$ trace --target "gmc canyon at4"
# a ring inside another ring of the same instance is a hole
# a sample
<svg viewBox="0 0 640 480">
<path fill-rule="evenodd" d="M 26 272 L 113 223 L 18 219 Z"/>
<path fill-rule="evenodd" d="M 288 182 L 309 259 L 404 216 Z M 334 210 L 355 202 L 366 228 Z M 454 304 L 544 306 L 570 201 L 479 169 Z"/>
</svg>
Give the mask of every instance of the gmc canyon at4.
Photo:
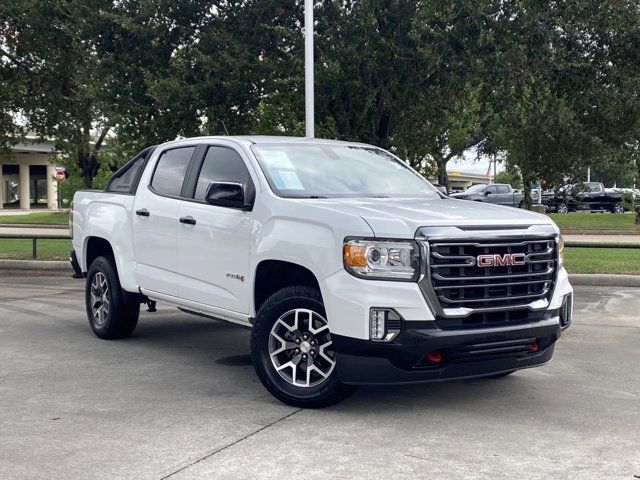
<svg viewBox="0 0 640 480">
<path fill-rule="evenodd" d="M 557 339 L 572 320 L 572 288 L 563 265 L 563 243 L 557 227 L 548 217 L 522 210 L 447 198 L 401 160 L 379 148 L 362 144 L 313 139 L 246 136 L 184 139 L 148 148 L 115 173 L 104 191 L 80 191 L 75 194 L 70 220 L 73 240 L 72 263 L 86 278 L 86 310 L 90 326 L 98 337 L 105 339 L 125 338 L 135 330 L 141 303 L 153 311 L 156 300 L 166 302 L 188 312 L 252 327 L 250 349 L 256 373 L 268 391 L 283 402 L 302 407 L 326 406 L 347 397 L 358 385 L 437 381 L 473 377 L 496 377 L 550 362 Z"/>
</svg>

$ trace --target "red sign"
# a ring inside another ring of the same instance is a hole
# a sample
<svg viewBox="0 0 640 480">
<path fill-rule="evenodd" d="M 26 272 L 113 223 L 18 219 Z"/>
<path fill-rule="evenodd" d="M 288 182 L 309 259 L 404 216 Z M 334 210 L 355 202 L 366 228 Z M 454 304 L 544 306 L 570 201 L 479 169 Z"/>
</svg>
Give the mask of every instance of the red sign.
<svg viewBox="0 0 640 480">
<path fill-rule="evenodd" d="M 55 167 L 55 178 L 60 181 L 64 181 L 66 177 L 65 170 L 67 170 L 63 167 Z"/>
</svg>

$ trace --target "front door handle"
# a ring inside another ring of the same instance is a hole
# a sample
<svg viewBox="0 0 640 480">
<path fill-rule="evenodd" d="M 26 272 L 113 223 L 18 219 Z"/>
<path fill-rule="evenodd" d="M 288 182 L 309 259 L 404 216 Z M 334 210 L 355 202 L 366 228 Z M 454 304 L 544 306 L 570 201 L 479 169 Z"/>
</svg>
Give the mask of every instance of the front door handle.
<svg viewBox="0 0 640 480">
<path fill-rule="evenodd" d="M 185 217 L 180 217 L 179 222 L 185 224 L 194 225 L 196 224 L 196 220 L 192 217 L 191 216 L 187 216 Z"/>
<path fill-rule="evenodd" d="M 145 217 L 149 217 L 150 215 L 149 211 L 145 208 L 141 209 L 135 211 L 136 215 L 142 216 Z"/>
</svg>

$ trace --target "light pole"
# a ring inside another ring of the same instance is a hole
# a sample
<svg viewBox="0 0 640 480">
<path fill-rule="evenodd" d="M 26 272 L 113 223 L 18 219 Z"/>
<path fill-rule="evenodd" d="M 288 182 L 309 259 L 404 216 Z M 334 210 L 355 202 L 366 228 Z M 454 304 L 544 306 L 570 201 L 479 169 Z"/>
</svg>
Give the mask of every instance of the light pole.
<svg viewBox="0 0 640 480">
<path fill-rule="evenodd" d="M 304 16 L 305 62 L 305 123 L 306 137 L 310 138 L 314 138 L 314 75 L 313 54 L 314 50 L 313 37 L 314 26 L 313 25 L 313 0 L 305 0 Z"/>
</svg>

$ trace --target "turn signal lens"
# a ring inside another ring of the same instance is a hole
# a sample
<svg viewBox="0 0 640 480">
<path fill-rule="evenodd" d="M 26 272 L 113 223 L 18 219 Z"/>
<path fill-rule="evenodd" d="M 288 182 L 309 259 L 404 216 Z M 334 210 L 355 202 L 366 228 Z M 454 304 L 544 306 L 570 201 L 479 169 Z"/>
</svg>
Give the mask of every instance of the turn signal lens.
<svg viewBox="0 0 640 480">
<path fill-rule="evenodd" d="M 344 265 L 354 267 L 366 267 L 366 247 L 361 245 L 356 245 L 348 243 L 344 245 Z"/>
</svg>

